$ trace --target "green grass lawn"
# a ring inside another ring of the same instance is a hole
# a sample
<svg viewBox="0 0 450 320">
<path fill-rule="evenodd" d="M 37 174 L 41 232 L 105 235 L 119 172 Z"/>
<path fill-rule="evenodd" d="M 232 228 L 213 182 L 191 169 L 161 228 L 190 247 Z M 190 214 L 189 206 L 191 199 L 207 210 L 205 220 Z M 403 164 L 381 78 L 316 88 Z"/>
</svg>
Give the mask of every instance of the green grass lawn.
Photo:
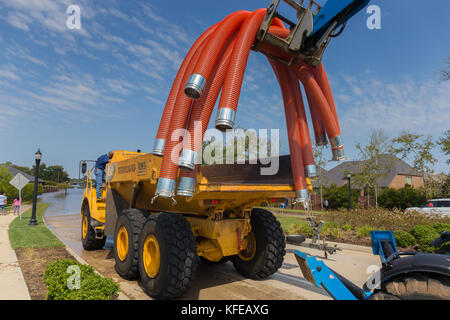
<svg viewBox="0 0 450 320">
<path fill-rule="evenodd" d="M 29 248 L 43 248 L 64 247 L 64 245 L 46 226 L 43 221 L 42 216 L 43 214 L 50 204 L 48 203 L 38 203 L 36 213 L 37 226 L 29 226 L 32 210 L 31 208 L 24 213 L 23 213 L 21 221 L 18 216 L 9 226 L 9 237 L 12 249 Z"/>
</svg>

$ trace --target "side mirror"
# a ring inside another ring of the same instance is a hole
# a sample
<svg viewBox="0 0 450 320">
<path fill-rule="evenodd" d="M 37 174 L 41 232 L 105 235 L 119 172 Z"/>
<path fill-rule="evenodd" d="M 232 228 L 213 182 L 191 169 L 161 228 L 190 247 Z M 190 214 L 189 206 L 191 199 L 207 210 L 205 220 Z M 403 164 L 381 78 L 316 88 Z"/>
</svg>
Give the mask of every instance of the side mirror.
<svg viewBox="0 0 450 320">
<path fill-rule="evenodd" d="M 86 162 L 82 162 L 81 167 L 81 171 L 83 175 L 85 175 L 87 171 L 87 164 Z"/>
</svg>

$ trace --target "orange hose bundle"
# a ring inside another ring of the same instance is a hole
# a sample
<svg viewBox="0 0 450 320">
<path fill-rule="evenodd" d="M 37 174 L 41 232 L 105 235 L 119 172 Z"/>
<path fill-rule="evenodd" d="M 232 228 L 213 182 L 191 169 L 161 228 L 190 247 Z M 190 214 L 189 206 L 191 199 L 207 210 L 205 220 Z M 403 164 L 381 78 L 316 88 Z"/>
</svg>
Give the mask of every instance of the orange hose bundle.
<svg viewBox="0 0 450 320">
<path fill-rule="evenodd" d="M 239 11 L 231 14 L 221 22 L 209 28 L 193 45 L 182 64 L 173 84 L 161 121 L 154 150 L 155 154 L 163 155 L 156 196 L 167 197 L 174 197 L 177 175 L 179 180 L 177 195 L 191 197 L 194 193 L 197 168 L 196 163 L 200 156 L 203 137 L 207 129 L 212 113 L 220 92 L 222 91 L 216 118 L 216 128 L 222 131 L 234 128 L 236 113 L 247 62 L 258 31 L 266 13 L 266 9 L 259 9 L 253 12 Z M 263 43 L 261 49 L 270 56 L 269 61 L 273 68 L 281 88 L 284 103 L 294 184 L 299 200 L 308 199 L 306 177 L 315 177 L 316 170 L 310 134 L 299 79 L 306 93 L 317 145 L 327 145 L 327 136 L 332 146 L 334 160 L 343 159 L 343 143 L 334 100 L 329 82 L 322 62 L 315 69 L 301 61 L 288 66 L 291 56 L 267 43 Z M 279 19 L 274 19 L 269 32 L 279 37 L 286 38 L 290 33 Z"/>
</svg>

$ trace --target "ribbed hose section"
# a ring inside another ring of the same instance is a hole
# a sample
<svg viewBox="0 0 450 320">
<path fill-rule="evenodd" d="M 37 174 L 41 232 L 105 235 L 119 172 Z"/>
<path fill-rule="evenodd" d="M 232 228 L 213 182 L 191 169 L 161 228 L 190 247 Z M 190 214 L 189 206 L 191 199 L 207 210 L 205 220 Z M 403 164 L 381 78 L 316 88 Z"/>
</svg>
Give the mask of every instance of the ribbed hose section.
<svg viewBox="0 0 450 320">
<path fill-rule="evenodd" d="M 292 171 L 295 189 L 298 194 L 302 194 L 307 189 L 307 185 L 302 154 L 301 137 L 299 122 L 297 121 L 298 117 L 295 93 L 293 88 L 289 69 L 284 65 L 274 60 L 268 59 L 275 73 L 281 88 L 285 110 L 285 115 L 288 134 Z"/>
<path fill-rule="evenodd" d="M 240 31 L 239 32 L 233 52 L 228 72 L 224 84 L 219 104 L 218 116 L 216 120 L 216 129 L 223 131 L 234 128 L 235 119 L 235 115 L 237 108 L 246 67 L 251 48 L 254 43 L 256 35 L 264 18 L 267 9 L 258 9 L 251 14 L 245 21 Z"/>
<path fill-rule="evenodd" d="M 338 128 L 340 129 L 339 121 L 338 119 L 336 107 L 333 95 L 329 81 L 324 67 L 321 61 L 320 64 L 315 68 L 311 67 L 311 69 L 315 78 L 317 82 L 321 88 L 329 104 L 331 111 L 333 114 L 335 118 Z"/>
<path fill-rule="evenodd" d="M 215 24 L 203 33 L 193 45 L 189 51 L 182 64 L 173 83 L 170 93 L 168 97 L 164 111 L 161 119 L 159 128 L 156 137 L 157 140 L 160 140 L 160 147 L 154 149 L 154 154 L 157 155 L 162 156 L 163 149 L 166 142 L 175 102 L 179 92 L 182 90 L 182 86 L 184 85 L 183 80 L 186 70 L 192 59 L 192 58 L 197 51 L 200 45 L 202 45 L 207 41 L 209 36 L 214 32 L 219 24 Z"/>
<path fill-rule="evenodd" d="M 209 124 L 212 113 L 225 79 L 227 73 L 236 39 L 233 39 L 226 49 L 217 68 L 212 76 L 212 80 L 208 82 L 207 88 L 203 97 L 196 101 L 192 110 L 188 128 L 187 127 L 188 133 L 184 142 L 183 153 L 188 155 L 193 153 L 196 157 L 201 155 L 203 138 Z M 192 170 L 196 163 L 189 163 L 188 159 L 181 159 L 179 165 L 185 169 Z M 201 136 L 196 132 L 200 129 Z"/>
<path fill-rule="evenodd" d="M 177 166 L 180 150 L 178 150 L 177 145 L 182 143 L 189 114 L 193 100 L 189 98 L 184 94 L 181 91 L 177 96 L 174 107 L 167 137 L 166 145 L 161 166 L 159 179 L 155 195 L 158 196 L 169 198 L 174 196 L 175 192 L 176 177 L 178 172 L 178 166 Z M 205 48 L 207 42 L 203 42 L 194 54 L 187 68 L 183 78 L 183 83 L 185 83 Z M 178 135 L 178 141 L 176 138 Z"/>
<path fill-rule="evenodd" d="M 312 122 L 314 130 L 315 136 L 316 145 L 321 146 L 327 145 L 327 138 L 325 129 L 323 125 L 320 120 L 320 117 L 318 113 L 317 108 L 314 101 L 311 97 L 310 93 L 306 92 L 307 99 L 309 107 Z"/>
<path fill-rule="evenodd" d="M 333 149 L 337 149 L 343 147 L 340 142 L 336 142 L 341 138 L 341 133 L 327 100 L 322 91 L 322 90 L 315 79 L 313 74 L 309 71 L 307 67 L 303 66 L 299 68 L 294 70 L 297 76 L 301 81 L 305 88 L 305 91 L 309 94 L 311 101 L 313 101 L 314 105 L 320 117 L 321 122 L 324 126 L 331 143 Z"/>
<path fill-rule="evenodd" d="M 206 48 L 202 54 L 192 73 L 189 73 L 189 81 L 186 81 L 185 92 L 190 98 L 197 99 L 201 97 L 203 93 L 204 87 L 208 82 L 222 52 L 230 37 L 239 31 L 244 21 L 250 13 L 249 11 L 238 11 L 224 19 L 215 32 L 213 37 L 209 40 Z"/>
<path fill-rule="evenodd" d="M 297 119 L 298 124 L 300 132 L 302 157 L 304 163 L 306 176 L 310 178 L 314 178 L 317 174 L 316 170 L 314 157 L 308 123 L 300 86 L 299 81 L 297 77 L 291 69 L 287 69 L 288 73 L 295 99 L 295 104 L 298 118 Z"/>
</svg>

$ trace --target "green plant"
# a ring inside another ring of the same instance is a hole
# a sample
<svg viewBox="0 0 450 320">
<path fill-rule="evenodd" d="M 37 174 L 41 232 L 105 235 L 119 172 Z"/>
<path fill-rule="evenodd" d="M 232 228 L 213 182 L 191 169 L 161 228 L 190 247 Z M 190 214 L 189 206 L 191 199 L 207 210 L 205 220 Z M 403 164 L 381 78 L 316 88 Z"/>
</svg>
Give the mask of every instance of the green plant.
<svg viewBox="0 0 450 320">
<path fill-rule="evenodd" d="M 396 242 L 396 244 L 400 247 L 407 247 L 415 245 L 417 242 L 415 238 L 410 233 L 403 231 L 397 230 L 399 231 L 394 231 L 394 235 Z"/>
<path fill-rule="evenodd" d="M 47 300 L 109 300 L 117 296 L 119 291 L 119 285 L 111 279 L 103 277 L 96 273 L 91 266 L 80 264 L 73 260 L 65 259 L 55 261 L 48 266 L 44 274 L 44 281 L 47 287 Z M 76 278 L 79 269 L 79 284 L 78 289 Z M 76 284 L 71 290 L 69 284 Z"/>
<path fill-rule="evenodd" d="M 364 225 L 364 226 L 357 228 L 356 227 L 356 232 L 359 237 L 370 237 L 370 232 L 375 230 L 378 229 L 374 227 L 369 225 Z"/>
<path fill-rule="evenodd" d="M 410 234 L 413 235 L 419 245 L 418 250 L 418 251 L 427 252 L 431 252 L 435 250 L 430 246 L 431 242 L 440 236 L 440 235 L 433 227 L 425 225 L 418 225 L 416 226 L 415 226 L 411 229 Z"/>
<path fill-rule="evenodd" d="M 440 234 L 445 231 L 450 231 L 450 224 L 442 223 L 436 223 L 438 224 L 434 224 L 432 227 Z"/>
<path fill-rule="evenodd" d="M 308 223 L 304 222 L 306 223 L 295 223 L 290 226 L 287 231 L 288 231 L 289 234 L 300 234 L 305 236 L 306 237 L 312 237 L 313 235 L 312 229 L 311 228 Z"/>
<path fill-rule="evenodd" d="M 351 224 L 345 223 L 347 224 L 342 225 L 342 229 L 347 232 L 352 230 L 352 228 Z"/>
</svg>

